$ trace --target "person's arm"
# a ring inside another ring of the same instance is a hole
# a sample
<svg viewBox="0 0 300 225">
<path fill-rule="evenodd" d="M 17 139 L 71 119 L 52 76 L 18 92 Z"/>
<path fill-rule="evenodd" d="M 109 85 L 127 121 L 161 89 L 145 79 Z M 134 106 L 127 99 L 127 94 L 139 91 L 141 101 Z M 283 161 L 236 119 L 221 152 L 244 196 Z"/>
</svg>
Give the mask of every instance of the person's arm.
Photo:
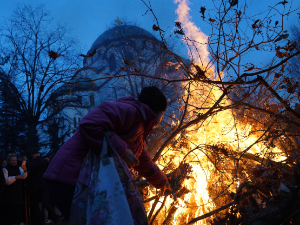
<svg viewBox="0 0 300 225">
<path fill-rule="evenodd" d="M 19 168 L 21 175 L 21 179 L 26 179 L 27 177 L 27 173 L 26 166 L 24 169 L 20 167 Z"/>
<path fill-rule="evenodd" d="M 127 148 L 126 142 L 121 139 L 116 133 L 123 133 L 130 129 L 135 122 L 135 121 L 139 116 L 138 111 L 132 106 L 128 106 L 128 104 L 122 104 L 114 102 L 104 102 L 95 109 L 90 111 L 80 122 L 79 126 L 79 130 L 80 134 L 87 145 L 97 152 L 99 152 L 102 146 L 102 143 L 105 131 L 109 131 L 110 137 L 111 142 L 117 151 L 120 156 L 123 156 Z"/>
<path fill-rule="evenodd" d="M 15 176 L 8 176 L 8 171 L 4 168 L 3 167 L 3 172 L 5 179 L 5 183 L 6 185 L 10 185 L 16 181 L 17 179 L 21 179 L 21 175 Z"/>
<path fill-rule="evenodd" d="M 138 165 L 133 168 L 139 172 L 141 176 L 145 177 L 147 181 L 151 184 L 156 188 L 161 188 L 165 187 L 168 183 L 168 180 L 165 174 L 158 168 L 156 164 L 154 164 L 148 152 L 144 149 L 144 150 L 138 159 L 139 161 L 139 165 Z"/>
</svg>

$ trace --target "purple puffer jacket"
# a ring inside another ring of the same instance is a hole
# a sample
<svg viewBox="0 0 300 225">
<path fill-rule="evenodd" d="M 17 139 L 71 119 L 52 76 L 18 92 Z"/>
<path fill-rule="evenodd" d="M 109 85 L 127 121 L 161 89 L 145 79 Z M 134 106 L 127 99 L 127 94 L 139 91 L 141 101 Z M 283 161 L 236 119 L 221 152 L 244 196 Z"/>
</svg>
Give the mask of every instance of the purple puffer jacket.
<svg viewBox="0 0 300 225">
<path fill-rule="evenodd" d="M 157 121 L 157 118 L 153 111 L 146 105 L 136 100 L 132 97 L 123 97 L 114 102 L 104 102 L 95 109 L 90 111 L 81 121 L 78 129 L 72 137 L 68 139 L 65 143 L 59 150 L 51 162 L 44 176 L 45 179 L 55 181 L 69 185 L 75 185 L 81 168 L 82 163 L 87 153 L 90 148 L 97 152 L 101 151 L 103 137 L 105 131 L 109 131 L 111 141 L 120 156 L 124 154 L 127 148 L 131 149 L 134 154 L 139 160 L 140 164 L 134 168 L 156 188 L 161 188 L 167 183 L 167 179 L 164 173 L 152 162 L 151 158 L 145 148 L 144 141 L 149 132 Z"/>
</svg>

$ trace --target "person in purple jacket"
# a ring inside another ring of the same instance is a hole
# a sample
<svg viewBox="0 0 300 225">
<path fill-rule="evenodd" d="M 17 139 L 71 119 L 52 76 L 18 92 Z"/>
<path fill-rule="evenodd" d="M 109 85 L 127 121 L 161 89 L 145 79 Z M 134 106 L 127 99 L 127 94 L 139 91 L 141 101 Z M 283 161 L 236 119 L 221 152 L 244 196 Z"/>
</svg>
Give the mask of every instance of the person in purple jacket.
<svg viewBox="0 0 300 225">
<path fill-rule="evenodd" d="M 75 133 L 59 150 L 51 162 L 44 176 L 48 183 L 48 187 L 50 198 L 66 218 L 69 216 L 74 190 L 83 160 L 90 149 L 99 154 L 104 136 L 105 132 L 109 130 L 110 140 L 119 154 L 130 168 L 132 167 L 139 172 L 139 174 L 146 178 L 148 182 L 157 188 L 161 189 L 162 193 L 170 187 L 168 180 L 164 173 L 153 163 L 151 158 L 144 145 L 144 141 L 151 130 L 159 125 L 167 106 L 167 100 L 163 93 L 155 86 L 152 86 L 143 88 L 137 100 L 133 97 L 124 97 L 112 102 L 104 102 L 95 109 L 90 111 L 81 121 L 78 129 Z"/>
</svg>

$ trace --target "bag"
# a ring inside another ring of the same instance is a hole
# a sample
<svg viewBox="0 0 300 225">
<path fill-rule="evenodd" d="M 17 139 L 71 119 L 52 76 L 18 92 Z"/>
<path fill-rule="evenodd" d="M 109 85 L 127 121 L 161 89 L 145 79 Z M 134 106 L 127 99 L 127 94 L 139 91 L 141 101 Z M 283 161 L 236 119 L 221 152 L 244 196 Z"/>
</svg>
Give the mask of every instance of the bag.
<svg viewBox="0 0 300 225">
<path fill-rule="evenodd" d="M 126 164 L 124 162 L 119 156 L 113 147 L 106 133 L 103 141 L 103 145 L 100 157 L 90 150 L 85 159 L 82 166 L 76 186 L 73 198 L 69 220 L 70 224 L 102 225 L 148 225 L 148 221 L 142 200 Z"/>
</svg>

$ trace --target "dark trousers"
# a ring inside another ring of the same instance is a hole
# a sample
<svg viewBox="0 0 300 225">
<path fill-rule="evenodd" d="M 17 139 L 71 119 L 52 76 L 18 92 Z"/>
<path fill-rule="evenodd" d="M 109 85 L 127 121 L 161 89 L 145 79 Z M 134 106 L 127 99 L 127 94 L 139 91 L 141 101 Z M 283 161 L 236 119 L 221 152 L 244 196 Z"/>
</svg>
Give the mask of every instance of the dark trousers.
<svg viewBox="0 0 300 225">
<path fill-rule="evenodd" d="M 50 204 L 48 194 L 46 189 L 45 189 L 43 190 L 36 191 L 30 194 L 30 199 L 31 215 L 31 219 L 32 225 L 40 225 L 44 223 L 43 213 L 39 206 L 39 203 L 41 203 L 43 208 L 45 208 L 48 212 L 49 218 L 50 218 L 54 221 L 58 221 L 59 217 L 57 214 L 56 216 L 53 206 Z"/>
<path fill-rule="evenodd" d="M 60 211 L 64 217 L 68 220 L 69 218 L 70 211 L 74 192 L 75 190 L 75 186 L 67 185 L 53 181 L 48 181 L 47 179 L 47 187 L 49 195 L 50 201 L 54 203 L 54 204 Z"/>
<path fill-rule="evenodd" d="M 2 199 L 0 197 L 0 225 L 4 224 L 5 210 L 5 206 Z"/>
<path fill-rule="evenodd" d="M 21 223 L 23 220 L 22 216 L 23 211 L 22 211 L 24 208 L 22 204 L 8 204 L 4 206 L 4 211 L 3 215 L 4 217 L 2 221 L 3 224 L 6 225 L 13 225 Z"/>
</svg>

